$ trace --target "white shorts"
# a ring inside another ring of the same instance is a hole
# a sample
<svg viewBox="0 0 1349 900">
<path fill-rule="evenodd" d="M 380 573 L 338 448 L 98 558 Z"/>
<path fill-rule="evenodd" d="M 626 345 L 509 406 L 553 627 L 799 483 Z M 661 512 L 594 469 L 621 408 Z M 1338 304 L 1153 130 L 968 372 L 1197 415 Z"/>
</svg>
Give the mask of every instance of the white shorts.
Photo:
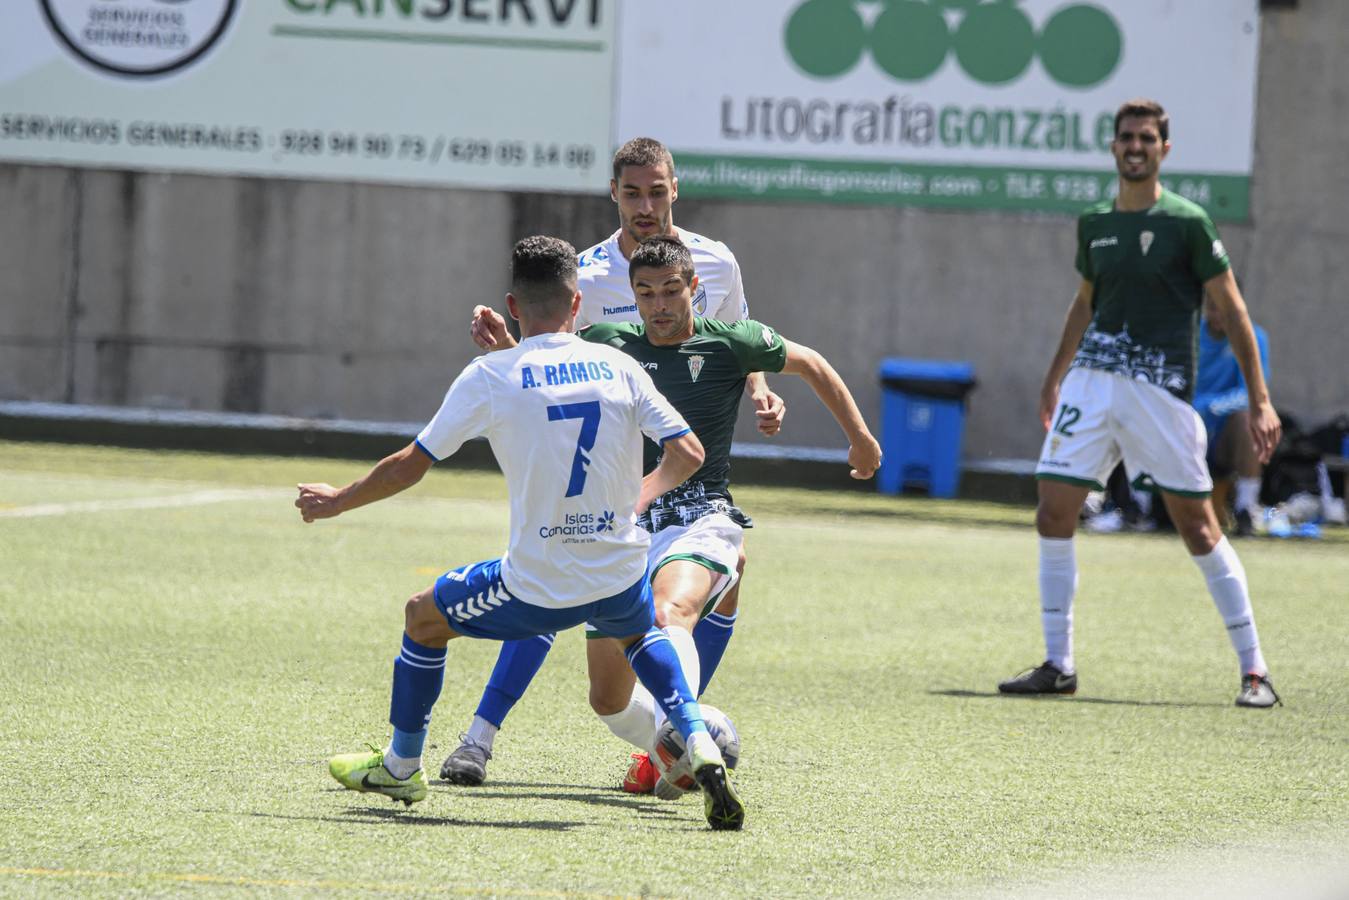
<svg viewBox="0 0 1349 900">
<path fill-rule="evenodd" d="M 663 565 L 679 560 L 687 560 L 706 567 L 714 576 L 713 587 L 699 615 L 700 619 L 708 615 L 719 601 L 738 581 L 738 566 L 740 550 L 743 542 L 743 528 L 727 515 L 716 513 L 699 518 L 689 525 L 670 525 L 653 534 L 648 557 L 648 575 L 652 580 Z M 587 623 L 586 633 L 596 632 L 594 628 Z"/>
<path fill-rule="evenodd" d="M 1213 486 L 1206 461 L 1207 437 L 1201 417 L 1191 406 L 1157 386 L 1101 370 L 1071 368 L 1060 389 L 1058 409 L 1044 442 L 1036 471 L 1037 478 L 1057 480 L 1101 489 L 1122 458 L 1131 481 L 1138 487 L 1156 487 L 1173 494 L 1196 497 L 1209 495 Z"/>
<path fill-rule="evenodd" d="M 743 528 L 726 515 L 718 513 L 701 517 L 688 526 L 676 525 L 668 526 L 653 534 L 648 559 L 648 571 L 653 580 L 661 567 L 676 560 L 689 560 L 707 568 L 714 576 L 713 588 L 700 617 L 707 615 L 719 600 L 738 580 L 737 566 L 743 539 Z"/>
</svg>

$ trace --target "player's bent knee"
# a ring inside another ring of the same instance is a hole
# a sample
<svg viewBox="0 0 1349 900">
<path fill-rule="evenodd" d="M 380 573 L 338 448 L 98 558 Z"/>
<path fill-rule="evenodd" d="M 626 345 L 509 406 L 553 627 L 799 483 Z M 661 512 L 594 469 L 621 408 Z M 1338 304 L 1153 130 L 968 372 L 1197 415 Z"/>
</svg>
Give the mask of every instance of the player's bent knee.
<svg viewBox="0 0 1349 900">
<path fill-rule="evenodd" d="M 1036 527 L 1040 536 L 1051 538 L 1071 538 L 1075 530 L 1079 513 L 1088 492 L 1087 486 L 1063 483 L 1042 478 L 1037 484 L 1038 498 L 1036 513 Z"/>
<path fill-rule="evenodd" d="M 715 606 L 714 611 L 719 614 L 725 616 L 734 616 L 738 611 L 738 600 L 740 589 L 740 584 L 738 581 L 734 586 L 724 594 Z"/>
<path fill-rule="evenodd" d="M 1208 499 L 1198 500 L 1165 494 L 1167 507 L 1177 531 L 1189 552 L 1195 556 L 1206 555 L 1213 550 L 1222 537 L 1222 532 Z"/>
<path fill-rule="evenodd" d="M 698 597 L 682 596 L 669 599 L 657 605 L 655 613 L 656 626 L 661 629 L 671 626 L 681 627 L 690 630 L 696 626 L 702 606 Z"/>
<path fill-rule="evenodd" d="M 1188 551 L 1194 556 L 1202 556 L 1212 552 L 1223 535 L 1217 526 L 1202 521 L 1195 523 L 1185 523 L 1177 525 L 1177 529 Z"/>
<path fill-rule="evenodd" d="M 410 598 L 405 605 L 405 634 L 414 641 L 425 646 L 436 647 L 444 646 L 456 634 L 450 628 L 444 616 L 436 606 L 432 588 Z"/>
<path fill-rule="evenodd" d="M 1067 538 L 1072 537 L 1076 527 L 1077 515 L 1076 509 L 1070 512 L 1058 508 L 1054 505 L 1042 502 L 1037 506 L 1036 515 L 1036 525 L 1037 531 L 1042 537 L 1059 538 Z"/>
</svg>

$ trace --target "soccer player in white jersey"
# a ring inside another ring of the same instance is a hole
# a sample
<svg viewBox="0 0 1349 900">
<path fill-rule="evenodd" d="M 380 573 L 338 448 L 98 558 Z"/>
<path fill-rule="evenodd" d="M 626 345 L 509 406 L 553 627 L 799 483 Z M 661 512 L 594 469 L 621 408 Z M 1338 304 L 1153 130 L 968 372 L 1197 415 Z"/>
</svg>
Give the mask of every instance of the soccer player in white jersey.
<svg viewBox="0 0 1349 900">
<path fill-rule="evenodd" d="M 638 245 L 654 235 L 678 237 L 690 251 L 698 278 L 693 300 L 694 315 L 731 323 L 749 318 L 739 265 L 725 244 L 674 225 L 672 208 L 679 195 L 673 156 L 663 142 L 642 136 L 625 142 L 613 155 L 610 193 L 618 211 L 619 227 L 611 236 L 580 254 L 578 262 L 578 286 L 583 297 L 576 322 L 578 330 L 591 325 L 641 322 L 630 278 L 630 260 Z M 476 713 L 460 744 L 443 763 L 441 776 L 462 785 L 481 785 L 498 727 L 547 657 L 552 640 L 541 637 L 527 646 L 506 646 Z M 714 672 L 734 633 L 746 557 L 741 546 L 733 583 L 718 599 L 715 609 L 697 625 L 693 637 L 707 674 Z M 745 392 L 753 402 L 759 431 L 771 437 L 781 429 L 785 409 L 781 398 L 768 389 L 763 372 L 752 372 L 746 377 Z M 496 349 L 495 339 L 483 325 L 484 320 L 475 318 L 471 335 L 482 349 Z"/>
<path fill-rule="evenodd" d="M 501 558 L 454 568 L 407 602 L 402 650 L 394 664 L 390 720 L 395 732 L 386 749 L 336 756 L 330 762 L 331 775 L 349 790 L 379 793 L 409 805 L 428 795 L 420 761 L 433 705 L 441 692 L 448 640 L 462 636 L 510 641 L 586 623 L 624 644 L 630 664 L 686 738 L 706 800 L 706 819 L 714 829 L 740 829 L 745 815 L 666 635 L 657 628 L 645 564 L 651 538 L 634 520 L 658 496 L 682 483 L 703 463 L 702 445 L 640 367 L 620 351 L 587 343 L 572 333 L 577 304 L 575 250 L 557 238 L 535 237 L 515 246 L 507 308 L 521 323 L 522 342 L 517 348 L 474 359 L 451 385 L 438 412 L 411 445 L 379 462 L 366 476 L 339 490 L 327 484 L 301 484 L 296 504 L 305 522 L 328 518 L 390 496 L 418 482 L 434 463 L 453 454 L 471 437 L 486 436 L 510 486 L 511 520 L 509 548 Z M 663 444 L 661 465 L 642 478 L 642 434 Z"/>
<path fill-rule="evenodd" d="M 1168 116 L 1156 101 L 1135 99 L 1117 110 L 1112 148 L 1119 175 L 1118 197 L 1095 205 L 1079 216 L 1077 266 L 1081 279 L 1041 391 L 1039 415 L 1047 432 L 1037 468 L 1041 619 L 1047 654 L 1044 663 L 998 684 L 1006 694 L 1072 694 L 1078 689 L 1072 642 L 1073 604 L 1078 578 L 1073 536 L 1082 502 L 1091 488 L 1099 488 L 1121 459 L 1135 482 L 1155 484 L 1224 622 L 1242 673 L 1237 706 L 1267 709 L 1278 702 L 1260 646 L 1244 568 L 1219 525 L 1209 498 L 1213 486 L 1206 461 L 1206 429 L 1192 405 L 1199 310 L 1206 295 L 1224 324 L 1248 387 L 1250 441 L 1256 457 L 1266 462 L 1282 431 L 1266 385 L 1248 313 L 1215 228 L 1203 208 L 1162 188 L 1158 171 L 1170 148 Z"/>
<path fill-rule="evenodd" d="M 579 254 L 578 286 L 582 293 L 582 303 L 577 318 L 577 330 L 593 324 L 640 321 L 629 278 L 629 261 L 634 250 L 645 239 L 658 234 L 678 237 L 689 249 L 701 279 L 694 300 L 694 315 L 733 323 L 749 316 L 739 266 L 728 245 L 674 226 L 671 209 L 679 193 L 671 152 L 659 141 L 642 137 L 629 140 L 615 153 L 610 191 L 619 213 L 620 226 L 610 237 Z"/>
<path fill-rule="evenodd" d="M 672 207 L 679 195 L 673 156 L 664 144 L 650 137 L 638 137 L 628 141 L 614 153 L 610 194 L 618 210 L 619 227 L 610 237 L 581 253 L 578 262 L 578 285 L 583 298 L 576 320 L 577 331 L 595 323 L 641 323 L 630 280 L 629 261 L 638 244 L 655 234 L 677 237 L 689 248 L 700 282 L 693 301 L 694 315 L 732 323 L 750 317 L 739 264 L 727 244 L 675 226 Z M 780 429 L 784 413 L 783 401 L 768 388 L 763 373 L 751 373 L 744 390 L 755 406 L 759 430 L 770 437 Z M 490 349 L 484 334 L 473 335 L 483 349 Z"/>
</svg>

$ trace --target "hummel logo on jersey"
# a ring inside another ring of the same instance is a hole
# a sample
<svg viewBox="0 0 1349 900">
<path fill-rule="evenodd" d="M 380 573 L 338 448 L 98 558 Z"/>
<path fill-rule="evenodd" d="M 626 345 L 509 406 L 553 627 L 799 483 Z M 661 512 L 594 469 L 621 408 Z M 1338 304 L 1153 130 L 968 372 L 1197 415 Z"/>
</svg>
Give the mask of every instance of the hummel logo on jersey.
<svg viewBox="0 0 1349 900">
<path fill-rule="evenodd" d="M 450 615 L 458 621 L 474 618 L 500 606 L 512 598 L 499 582 L 492 585 L 485 591 L 458 603 L 449 609 Z"/>
<path fill-rule="evenodd" d="M 1212 245 L 1212 254 L 1215 259 L 1222 259 L 1226 257 L 1226 253 L 1225 248 L 1221 240 L 1215 240 Z"/>
<path fill-rule="evenodd" d="M 603 261 L 608 259 L 608 253 L 601 246 L 588 253 L 581 255 L 579 261 L 579 267 L 584 267 L 589 264 Z"/>
<path fill-rule="evenodd" d="M 1089 249 L 1094 249 L 1111 246 L 1117 246 L 1119 242 L 1117 236 L 1111 236 L 1094 239 L 1090 242 Z"/>
<path fill-rule="evenodd" d="M 1155 236 L 1153 232 L 1144 230 L 1139 236 L 1141 250 L 1143 255 L 1147 255 L 1153 243 Z"/>
<path fill-rule="evenodd" d="M 701 355 L 693 355 L 688 358 L 688 368 L 692 381 L 696 382 L 704 366 L 705 361 L 705 357 Z"/>
<path fill-rule="evenodd" d="M 772 329 L 767 326 L 763 326 L 761 336 L 766 346 L 772 346 L 774 337 Z"/>
</svg>

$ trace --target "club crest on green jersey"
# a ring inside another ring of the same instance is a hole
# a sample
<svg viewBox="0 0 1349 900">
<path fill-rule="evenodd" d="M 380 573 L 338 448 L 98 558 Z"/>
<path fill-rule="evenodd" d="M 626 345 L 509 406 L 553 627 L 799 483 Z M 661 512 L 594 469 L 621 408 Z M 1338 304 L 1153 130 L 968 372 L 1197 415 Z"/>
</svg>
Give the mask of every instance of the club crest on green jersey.
<svg viewBox="0 0 1349 900">
<path fill-rule="evenodd" d="M 691 355 L 688 359 L 688 367 L 690 374 L 692 380 L 696 382 L 703 368 L 705 361 L 705 357 L 701 355 Z"/>
</svg>

